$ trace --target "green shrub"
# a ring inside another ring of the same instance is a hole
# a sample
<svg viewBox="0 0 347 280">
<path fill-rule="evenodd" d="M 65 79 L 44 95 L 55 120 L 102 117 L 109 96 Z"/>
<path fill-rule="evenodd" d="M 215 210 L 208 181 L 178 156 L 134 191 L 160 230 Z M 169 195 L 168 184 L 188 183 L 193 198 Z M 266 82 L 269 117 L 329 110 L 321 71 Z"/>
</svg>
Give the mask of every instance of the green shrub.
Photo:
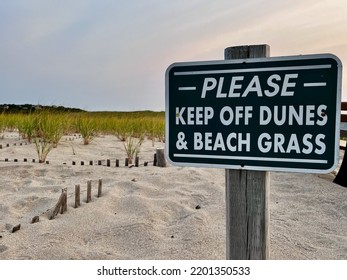
<svg viewBox="0 0 347 280">
<path fill-rule="evenodd" d="M 76 120 L 75 125 L 77 132 L 81 134 L 83 138 L 84 142 L 84 145 L 88 145 L 91 142 L 95 135 L 97 130 L 96 127 L 97 127 L 95 122 L 93 119 L 86 116 L 78 116 Z"/>
</svg>

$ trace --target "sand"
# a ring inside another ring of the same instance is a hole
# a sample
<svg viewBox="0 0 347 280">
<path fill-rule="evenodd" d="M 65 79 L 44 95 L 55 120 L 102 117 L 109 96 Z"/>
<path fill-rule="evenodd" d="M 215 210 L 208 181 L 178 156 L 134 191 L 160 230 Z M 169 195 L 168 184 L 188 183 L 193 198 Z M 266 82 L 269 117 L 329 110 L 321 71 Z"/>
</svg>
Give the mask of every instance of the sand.
<svg viewBox="0 0 347 280">
<path fill-rule="evenodd" d="M 172 259 L 225 259 L 225 182 L 223 169 L 179 167 L 169 165 L 165 168 L 154 167 L 152 161 L 156 148 L 164 147 L 163 143 L 146 140 L 141 147 L 140 158 L 140 167 L 124 167 L 125 154 L 122 142 L 112 135 L 97 136 L 88 146 L 82 145 L 82 138 L 67 135 L 48 156 L 49 164 L 32 163 L 37 157 L 34 144 L 27 144 L 14 132 L 4 134 L 0 142 L 4 146 L 0 151 L 0 259 L 68 260 L 73 259 L 87 260 L 110 259 L 122 259 L 126 260 L 145 259 L 167 260 Z M 270 259 L 322 259 L 347 259 L 347 189 L 333 183 L 334 174 L 321 175 L 272 172 L 270 192 Z M 68 188 L 68 211 L 49 220 L 49 214 L 57 202 L 63 188 Z M 81 186 L 81 206 L 74 209 L 74 188 L 77 183 Z M 86 203 L 87 180 L 92 180 L 92 202 Z M 101 197 L 96 197 L 98 179 L 103 179 L 103 192 Z M 40 222 L 32 224 L 31 220 L 35 216 L 39 216 Z M 21 224 L 20 230 L 12 233 L 12 227 Z M 111 159 L 111 167 L 106 166 L 105 159 Z M 120 159 L 120 167 L 114 167 L 116 159 Z M 97 166 L 97 160 L 103 160 L 103 166 Z M 144 166 L 144 161 L 149 161 L 148 166 Z M 91 159 L 95 165 L 88 165 Z"/>
</svg>

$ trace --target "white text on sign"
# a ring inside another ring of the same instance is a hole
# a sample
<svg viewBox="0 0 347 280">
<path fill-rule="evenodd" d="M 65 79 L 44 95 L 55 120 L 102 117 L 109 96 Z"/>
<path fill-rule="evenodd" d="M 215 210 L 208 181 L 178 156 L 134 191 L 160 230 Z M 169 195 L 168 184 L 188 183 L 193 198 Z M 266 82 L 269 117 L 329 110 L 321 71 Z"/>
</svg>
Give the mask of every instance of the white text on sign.
<svg viewBox="0 0 347 280">
<path fill-rule="evenodd" d="M 244 76 L 233 76 L 230 83 L 228 92 L 223 92 L 224 82 L 224 77 L 220 77 L 217 82 L 217 79 L 212 77 L 205 77 L 202 89 L 201 98 L 205 98 L 207 93 L 214 91 L 216 95 L 216 98 L 225 98 L 229 97 L 232 98 L 247 97 L 249 93 L 255 92 L 259 98 L 265 96 L 269 97 L 273 97 L 279 94 L 282 96 L 293 96 L 294 94 L 293 88 L 295 88 L 296 84 L 295 79 L 298 78 L 298 73 L 292 74 L 285 74 L 282 82 L 281 75 L 275 74 L 268 77 L 266 84 L 270 89 L 262 89 L 260 78 L 256 74 L 248 84 L 243 83 Z"/>
</svg>

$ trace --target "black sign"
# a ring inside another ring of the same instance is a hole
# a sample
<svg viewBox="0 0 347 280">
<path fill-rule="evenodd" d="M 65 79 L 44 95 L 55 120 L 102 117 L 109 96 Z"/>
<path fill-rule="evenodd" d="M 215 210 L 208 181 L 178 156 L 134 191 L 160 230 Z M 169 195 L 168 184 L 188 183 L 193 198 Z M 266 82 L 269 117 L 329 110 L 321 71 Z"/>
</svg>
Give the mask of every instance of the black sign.
<svg viewBox="0 0 347 280">
<path fill-rule="evenodd" d="M 334 170 L 338 162 L 339 150 L 339 126 L 341 95 L 341 79 L 342 65 L 338 58 L 329 54 L 303 56 L 219 61 L 174 63 L 166 70 L 166 148 L 167 158 L 172 164 L 186 166 L 202 166 L 238 169 L 292 171 L 301 172 L 326 173 Z"/>
</svg>

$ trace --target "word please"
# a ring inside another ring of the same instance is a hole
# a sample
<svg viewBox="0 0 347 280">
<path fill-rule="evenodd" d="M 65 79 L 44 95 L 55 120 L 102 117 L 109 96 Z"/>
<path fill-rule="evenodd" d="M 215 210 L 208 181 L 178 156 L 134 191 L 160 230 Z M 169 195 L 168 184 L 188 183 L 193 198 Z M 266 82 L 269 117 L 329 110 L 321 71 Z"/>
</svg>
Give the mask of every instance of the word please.
<svg viewBox="0 0 347 280">
<path fill-rule="evenodd" d="M 263 89 L 258 75 L 253 76 L 252 80 L 248 83 L 243 83 L 244 76 L 235 76 L 231 77 L 230 85 L 228 83 L 228 90 L 223 93 L 224 83 L 224 77 L 220 77 L 218 79 L 211 77 L 206 77 L 204 80 L 201 96 L 201 98 L 206 98 L 207 93 L 211 93 L 215 94 L 216 98 L 232 98 L 247 97 L 249 93 L 255 93 L 259 97 L 263 97 L 264 95 L 268 97 L 273 97 L 279 94 L 282 96 L 293 96 L 296 83 L 294 79 L 298 78 L 297 72 L 292 74 L 285 74 L 282 82 L 281 75 L 275 74 L 268 77 L 265 85 L 267 89 Z"/>
</svg>

